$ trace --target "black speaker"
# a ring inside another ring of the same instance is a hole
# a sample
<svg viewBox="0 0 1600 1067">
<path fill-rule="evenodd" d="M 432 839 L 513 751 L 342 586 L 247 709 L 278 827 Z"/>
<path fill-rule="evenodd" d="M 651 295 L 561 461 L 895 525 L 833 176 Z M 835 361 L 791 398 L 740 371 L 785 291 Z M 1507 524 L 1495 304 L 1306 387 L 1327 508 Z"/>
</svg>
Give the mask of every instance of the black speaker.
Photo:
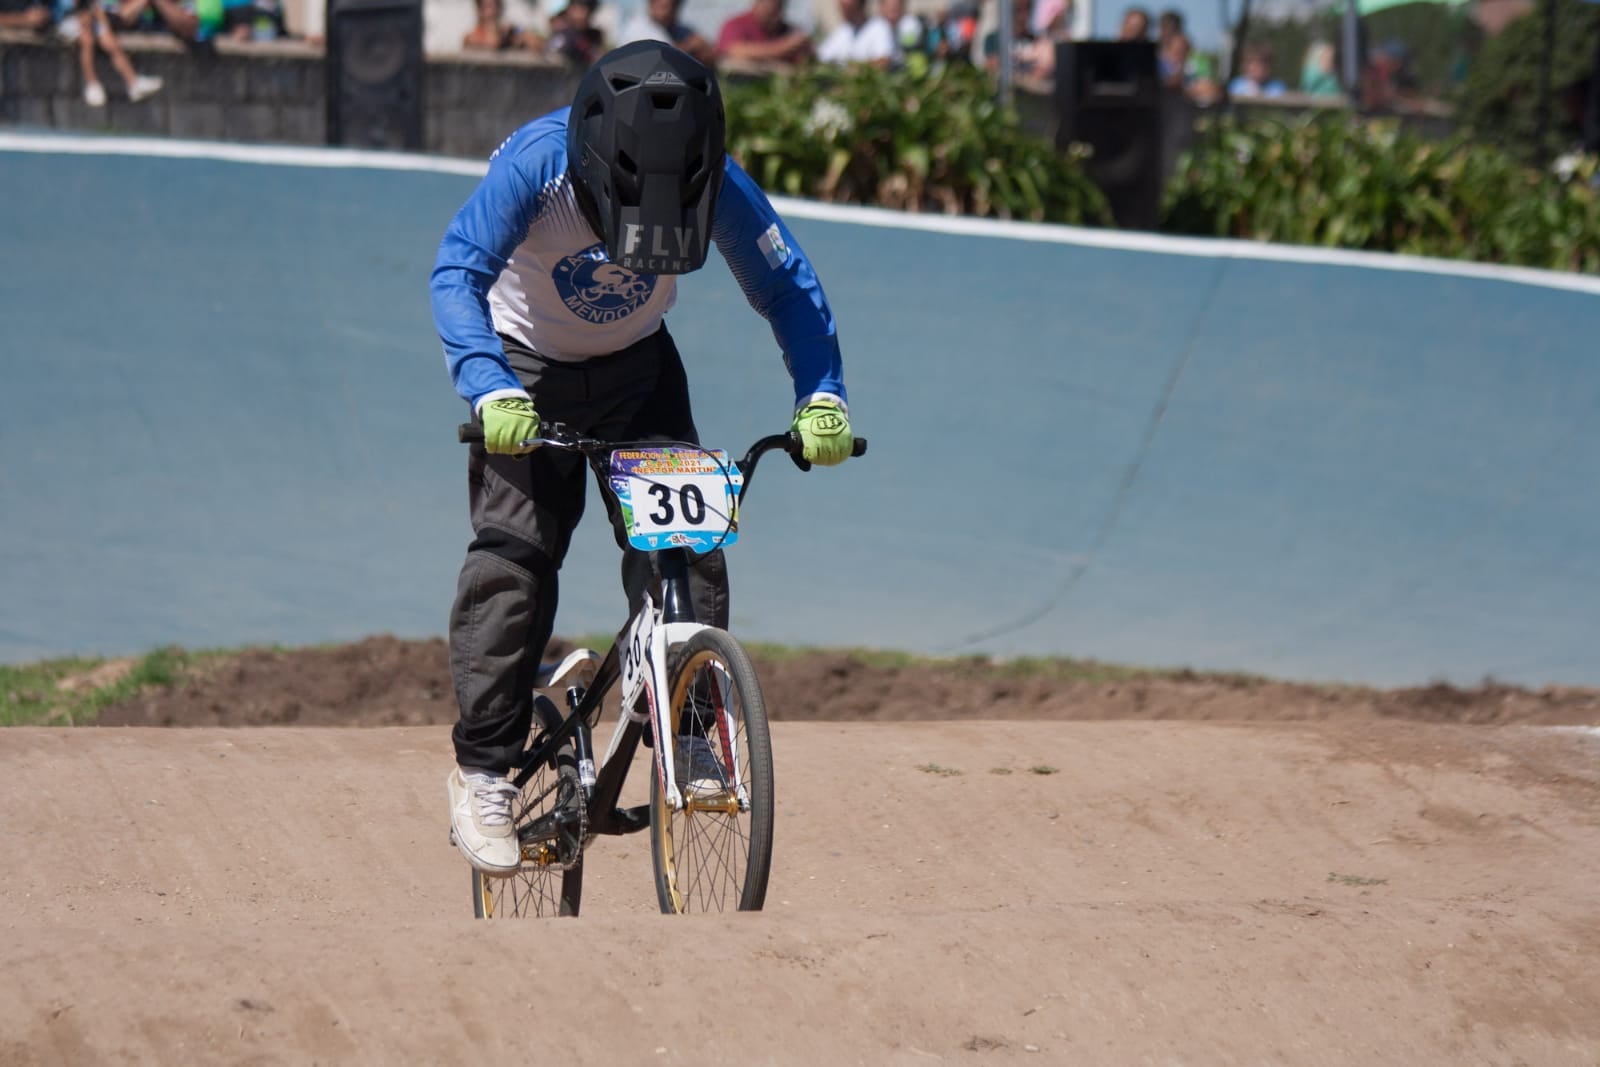
<svg viewBox="0 0 1600 1067">
<path fill-rule="evenodd" d="M 1056 48 L 1055 90 L 1057 117 L 1056 146 L 1064 151 L 1073 142 L 1089 145 L 1093 155 L 1085 162 L 1088 175 L 1106 195 L 1117 224 L 1123 228 L 1153 230 L 1159 225 L 1163 178 L 1163 97 L 1154 42 L 1089 41 L 1061 41 Z"/>
<path fill-rule="evenodd" d="M 419 150 L 423 147 L 423 10 L 421 0 L 328 0 L 326 25 L 327 137 L 329 144 L 376 148 Z"/>
</svg>

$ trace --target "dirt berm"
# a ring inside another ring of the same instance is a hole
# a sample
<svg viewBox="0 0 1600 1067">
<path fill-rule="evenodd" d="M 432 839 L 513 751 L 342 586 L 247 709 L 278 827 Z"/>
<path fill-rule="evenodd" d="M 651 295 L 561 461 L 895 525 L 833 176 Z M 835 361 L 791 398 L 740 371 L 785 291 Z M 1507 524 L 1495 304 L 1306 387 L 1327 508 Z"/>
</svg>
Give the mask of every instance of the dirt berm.
<svg viewBox="0 0 1600 1067">
<path fill-rule="evenodd" d="M 0 826 L 0 1063 L 335 1063 L 828 1064 L 1600 1064 L 1600 737 L 1581 710 L 1395 715 L 1376 693 L 1316 703 L 1317 691 L 1176 677 L 1119 713 L 1115 694 L 1056 705 L 1021 688 L 956 691 L 980 671 L 872 676 L 858 665 L 844 692 L 906 694 L 877 722 L 790 715 L 774 725 L 779 800 L 774 875 L 765 912 L 675 919 L 655 914 L 646 838 L 602 839 L 592 852 L 581 919 L 485 923 L 472 920 L 467 871 L 446 840 L 443 780 L 450 758 L 445 722 L 383 727 L 24 728 L 0 732 L 5 821 Z M 262 662 L 215 666 L 210 683 L 116 712 L 125 721 L 218 721 L 339 721 L 315 692 L 335 679 L 287 653 L 261 653 Z M 396 660 L 355 687 L 437 685 L 432 670 L 400 663 L 438 648 L 379 642 Z M 1488 704 L 1561 705 L 1563 696 L 1499 693 Z M 375 699 L 404 723 L 430 700 Z M 229 690 L 218 678 L 258 670 L 273 683 Z M 773 666 L 769 697 L 788 706 L 795 690 Z"/>
</svg>

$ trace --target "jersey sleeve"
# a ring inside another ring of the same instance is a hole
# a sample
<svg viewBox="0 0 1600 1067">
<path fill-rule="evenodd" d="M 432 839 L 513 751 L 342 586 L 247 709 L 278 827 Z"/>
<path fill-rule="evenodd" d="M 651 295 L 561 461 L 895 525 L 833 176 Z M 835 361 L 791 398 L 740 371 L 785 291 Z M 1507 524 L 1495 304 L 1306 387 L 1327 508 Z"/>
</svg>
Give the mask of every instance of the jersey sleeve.
<svg viewBox="0 0 1600 1067">
<path fill-rule="evenodd" d="M 539 121 L 517 132 L 491 158 L 487 173 L 448 226 L 438 251 L 430 281 L 432 311 L 451 379 L 458 393 L 477 409 L 485 401 L 508 395 L 524 395 L 524 390 L 508 363 L 492 320 L 487 293 L 538 216 L 541 190 L 564 170 L 564 139 L 556 134 L 565 124 L 541 130 Z"/>
<path fill-rule="evenodd" d="M 809 260 L 758 185 L 731 157 L 727 161 L 723 186 L 718 200 L 712 238 L 752 307 L 769 322 L 794 383 L 797 408 L 812 398 L 825 397 L 847 403 L 835 321 L 828 302 Z"/>
</svg>

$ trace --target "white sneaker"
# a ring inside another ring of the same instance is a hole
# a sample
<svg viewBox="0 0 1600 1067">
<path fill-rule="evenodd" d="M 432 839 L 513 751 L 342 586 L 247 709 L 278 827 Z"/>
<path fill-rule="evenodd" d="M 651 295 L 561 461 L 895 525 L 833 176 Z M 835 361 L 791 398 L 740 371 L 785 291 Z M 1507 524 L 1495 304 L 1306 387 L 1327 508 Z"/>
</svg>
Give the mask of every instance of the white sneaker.
<svg viewBox="0 0 1600 1067">
<path fill-rule="evenodd" d="M 685 795 L 703 799 L 717 796 L 727 791 L 728 787 L 723 762 L 707 738 L 699 735 L 678 735 L 675 751 L 675 769 L 680 789 Z"/>
<path fill-rule="evenodd" d="M 107 95 L 103 85 L 98 82 L 90 82 L 85 85 L 83 93 L 85 102 L 90 106 L 96 108 L 105 106 L 107 102 Z"/>
<path fill-rule="evenodd" d="M 155 94 L 163 88 L 164 82 L 162 78 L 153 76 L 138 75 L 128 87 L 128 94 L 130 101 L 137 102 Z"/>
<path fill-rule="evenodd" d="M 464 774 L 458 766 L 447 777 L 447 788 L 451 812 L 451 838 L 471 865 L 485 873 L 505 875 L 517 870 L 520 864 L 521 851 L 514 827 L 513 806 L 519 795 L 517 787 L 504 777 L 483 773 Z"/>
</svg>

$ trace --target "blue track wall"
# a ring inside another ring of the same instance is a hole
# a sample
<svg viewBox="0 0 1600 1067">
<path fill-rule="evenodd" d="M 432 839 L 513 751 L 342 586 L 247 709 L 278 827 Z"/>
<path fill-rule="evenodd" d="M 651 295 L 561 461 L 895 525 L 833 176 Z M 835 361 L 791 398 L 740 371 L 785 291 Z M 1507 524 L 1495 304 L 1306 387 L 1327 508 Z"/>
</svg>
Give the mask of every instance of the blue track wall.
<svg viewBox="0 0 1600 1067">
<path fill-rule="evenodd" d="M 751 638 L 948 652 L 1044 653 L 1382 683 L 1495 677 L 1522 682 L 1600 682 L 1593 649 L 1600 629 L 1600 441 L 1592 415 L 1600 404 L 1600 301 L 1595 294 L 1485 278 L 1019 240 L 1035 231 L 953 234 L 793 217 L 840 318 L 855 425 L 873 440 L 868 459 L 803 477 L 781 461 L 763 467 L 734 549 L 735 629 Z M 476 181 L 462 174 L 14 151 L 0 138 L 0 302 L 5 385 L 0 390 L 0 660 L 268 641 L 295 643 L 441 633 L 467 531 L 456 424 L 465 411 L 450 389 L 429 316 L 425 282 L 442 228 Z M 688 362 L 703 438 L 735 449 L 787 425 L 792 395 L 769 333 L 719 262 L 684 282 L 670 323 Z M 613 630 L 623 619 L 614 548 L 595 501 L 563 578 L 562 633 Z"/>
</svg>

